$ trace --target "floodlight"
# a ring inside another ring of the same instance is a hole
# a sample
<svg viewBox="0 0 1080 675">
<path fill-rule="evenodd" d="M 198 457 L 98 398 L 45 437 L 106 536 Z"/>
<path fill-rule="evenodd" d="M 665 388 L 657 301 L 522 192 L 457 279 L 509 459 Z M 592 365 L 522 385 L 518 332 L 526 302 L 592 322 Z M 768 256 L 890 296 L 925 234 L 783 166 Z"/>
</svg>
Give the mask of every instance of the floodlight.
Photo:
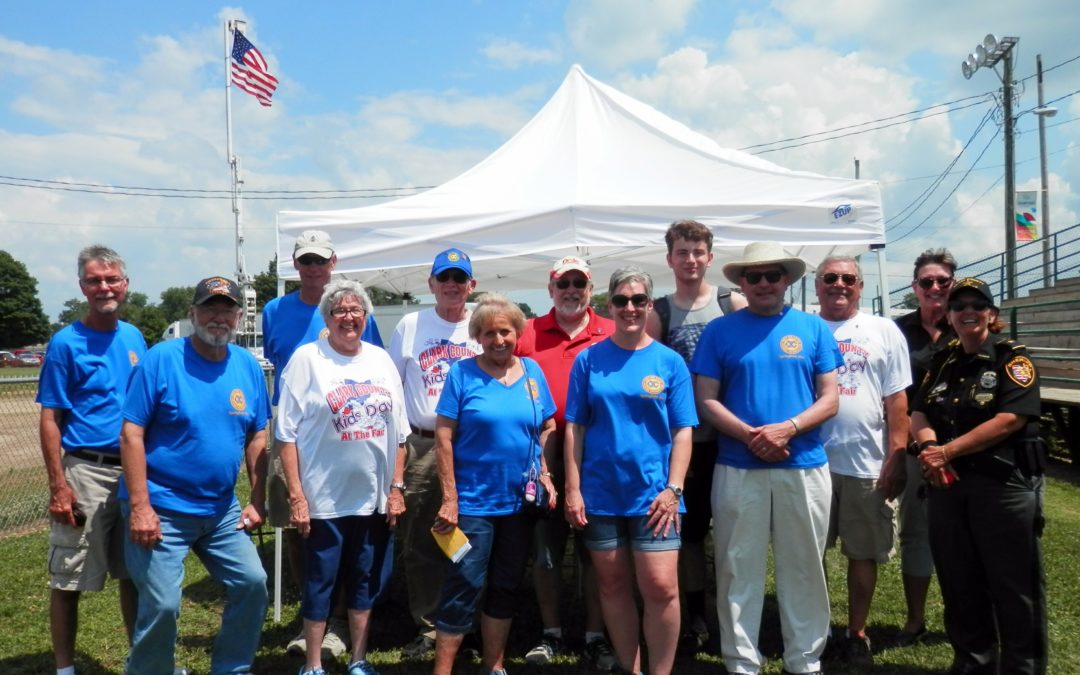
<svg viewBox="0 0 1080 675">
<path fill-rule="evenodd" d="M 1050 106 L 1045 106 L 1036 108 L 1032 112 L 1036 115 L 1042 117 L 1054 117 L 1058 111 L 1056 107 Z"/>
<path fill-rule="evenodd" d="M 975 71 L 969 64 L 967 60 L 966 60 L 961 63 L 962 73 L 966 80 L 971 78 Z"/>
<path fill-rule="evenodd" d="M 985 66 L 987 60 L 988 52 L 984 45 L 981 44 L 976 46 L 974 53 L 978 64 L 981 67 Z"/>
<path fill-rule="evenodd" d="M 981 45 L 985 48 L 986 52 L 991 54 L 998 48 L 999 40 L 994 34 L 991 33 L 986 35 Z"/>
</svg>

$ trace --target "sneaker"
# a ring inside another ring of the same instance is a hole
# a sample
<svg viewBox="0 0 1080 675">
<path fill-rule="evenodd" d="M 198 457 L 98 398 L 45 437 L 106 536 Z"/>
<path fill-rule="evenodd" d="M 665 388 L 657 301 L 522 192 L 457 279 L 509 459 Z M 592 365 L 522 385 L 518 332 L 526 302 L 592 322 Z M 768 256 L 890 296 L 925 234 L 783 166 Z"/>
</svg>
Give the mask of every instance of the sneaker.
<svg viewBox="0 0 1080 675">
<path fill-rule="evenodd" d="M 852 635 L 847 638 L 847 643 L 844 652 L 844 660 L 851 666 L 863 668 L 868 667 L 873 665 L 873 658 L 871 650 L 871 644 L 869 638 L 865 636 Z"/>
<path fill-rule="evenodd" d="M 322 641 L 321 652 L 322 659 L 326 661 L 334 661 L 349 650 L 348 637 L 348 629 L 345 622 L 337 619 L 331 619 L 327 624 L 326 630 Z"/>
<path fill-rule="evenodd" d="M 612 671 L 617 666 L 617 660 L 610 645 L 606 639 L 601 637 L 586 643 L 584 650 L 584 654 L 588 663 L 591 668 L 604 672 Z"/>
<path fill-rule="evenodd" d="M 377 671 L 372 664 L 365 659 L 361 659 L 350 664 L 347 669 L 347 675 L 379 675 Z"/>
<path fill-rule="evenodd" d="M 435 639 L 424 633 L 420 633 L 411 641 L 401 649 L 401 658 L 408 660 L 418 660 L 426 658 L 432 655 L 435 647 Z"/>
<path fill-rule="evenodd" d="M 558 655 L 565 651 L 565 647 L 561 638 L 548 634 L 544 634 L 539 643 L 527 652 L 525 658 L 526 663 L 534 665 L 545 665 L 549 663 Z"/>
<path fill-rule="evenodd" d="M 303 657 L 306 656 L 306 642 L 302 630 L 298 635 L 288 642 L 286 648 L 287 653 Z"/>
<path fill-rule="evenodd" d="M 326 675 L 326 671 L 320 667 L 309 669 L 305 666 L 302 666 L 299 671 L 298 675 Z"/>
</svg>

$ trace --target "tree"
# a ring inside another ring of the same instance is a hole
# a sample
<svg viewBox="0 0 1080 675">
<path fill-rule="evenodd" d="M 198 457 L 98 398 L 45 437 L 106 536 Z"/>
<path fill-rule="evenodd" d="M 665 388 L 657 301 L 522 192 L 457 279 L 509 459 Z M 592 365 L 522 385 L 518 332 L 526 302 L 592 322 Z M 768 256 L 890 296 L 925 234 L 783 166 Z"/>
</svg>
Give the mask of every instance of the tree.
<svg viewBox="0 0 1080 675">
<path fill-rule="evenodd" d="M 399 294 L 376 287 L 365 287 L 374 306 L 380 306 L 394 305 L 398 306 L 401 305 L 404 299 L 408 304 L 419 304 L 419 300 L 410 294 Z"/>
<path fill-rule="evenodd" d="M 58 321 L 59 327 L 64 327 L 87 315 L 89 308 L 89 303 L 84 299 L 72 298 L 65 301 L 63 308 L 58 317 Z"/>
<path fill-rule="evenodd" d="M 904 295 L 900 307 L 911 310 L 917 309 L 919 305 L 917 297 L 914 292 L 909 292 Z"/>
<path fill-rule="evenodd" d="M 162 334 L 169 324 L 160 307 L 148 304 L 148 297 L 142 292 L 128 292 L 125 303 L 121 307 L 119 315 L 121 319 L 134 325 L 140 330 L 149 347 L 160 341 Z"/>
<path fill-rule="evenodd" d="M 7 251 L 0 251 L 0 318 L 0 346 L 15 348 L 43 342 L 49 337 L 50 326 L 37 294 L 37 282 L 22 262 L 15 260 Z"/>
<path fill-rule="evenodd" d="M 591 297 L 591 306 L 600 316 L 609 317 L 608 310 L 608 293 L 594 293 Z"/>
<path fill-rule="evenodd" d="M 171 287 L 161 292 L 161 302 L 158 307 L 167 325 L 187 317 L 188 310 L 191 304 L 195 290 L 193 286 L 185 287 Z"/>
</svg>

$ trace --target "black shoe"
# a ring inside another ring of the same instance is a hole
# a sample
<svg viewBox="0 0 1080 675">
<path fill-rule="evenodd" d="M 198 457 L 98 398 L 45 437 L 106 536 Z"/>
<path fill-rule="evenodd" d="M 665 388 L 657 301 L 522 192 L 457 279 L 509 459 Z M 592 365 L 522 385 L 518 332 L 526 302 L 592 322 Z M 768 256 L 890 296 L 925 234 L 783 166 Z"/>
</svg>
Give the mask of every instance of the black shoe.
<svg viewBox="0 0 1080 675">
<path fill-rule="evenodd" d="M 469 661 L 477 661 L 481 659 L 481 643 L 476 633 L 466 633 L 463 639 L 457 655 L 457 659 Z"/>
<path fill-rule="evenodd" d="M 904 648 L 913 646 L 921 642 L 927 637 L 928 632 L 924 624 L 913 632 L 909 631 L 902 631 L 897 635 L 896 643 L 898 647 Z"/>
<path fill-rule="evenodd" d="M 852 635 L 847 638 L 843 658 L 848 664 L 852 666 L 865 668 L 873 665 L 873 659 L 870 640 L 865 636 Z"/>
<path fill-rule="evenodd" d="M 401 658 L 404 660 L 421 660 L 433 656 L 435 645 L 435 639 L 425 633 L 420 633 L 411 641 L 401 649 Z"/>
</svg>

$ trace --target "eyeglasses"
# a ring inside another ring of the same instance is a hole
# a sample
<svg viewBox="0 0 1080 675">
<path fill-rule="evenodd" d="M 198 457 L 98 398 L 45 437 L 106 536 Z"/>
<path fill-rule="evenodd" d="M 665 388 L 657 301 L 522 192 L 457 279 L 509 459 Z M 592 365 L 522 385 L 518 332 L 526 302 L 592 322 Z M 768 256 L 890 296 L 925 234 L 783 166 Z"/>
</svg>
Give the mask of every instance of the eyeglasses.
<svg viewBox="0 0 1080 675">
<path fill-rule="evenodd" d="M 988 301 L 981 299 L 976 299 L 972 300 L 953 300 L 948 303 L 949 310 L 955 312 L 961 312 L 970 309 L 980 312 L 988 309 L 992 306 Z"/>
<path fill-rule="evenodd" d="M 617 294 L 611 296 L 610 301 L 613 306 L 620 309 L 625 308 L 630 302 L 637 308 L 642 308 L 646 306 L 650 299 L 647 294 L 639 293 L 631 296 Z"/>
<path fill-rule="evenodd" d="M 940 277 L 926 277 L 918 279 L 917 283 L 923 290 L 928 290 L 934 286 L 935 284 L 941 288 L 949 288 L 953 282 L 953 278 L 942 276 Z"/>
<path fill-rule="evenodd" d="M 571 280 L 566 279 L 560 279 L 555 282 L 556 287 L 561 290 L 566 290 L 572 285 L 577 289 L 585 289 L 589 283 L 587 279 L 577 278 Z"/>
<path fill-rule="evenodd" d="M 88 288 L 94 288 L 103 284 L 109 287 L 118 287 L 128 280 L 127 277 L 119 276 L 112 276 L 108 277 L 86 278 L 80 279 L 81 285 Z"/>
<path fill-rule="evenodd" d="M 362 308 L 335 308 L 330 311 L 331 316 L 335 318 L 356 317 L 363 317 L 367 312 Z"/>
<path fill-rule="evenodd" d="M 774 271 L 762 272 L 745 272 L 743 276 L 749 284 L 754 285 L 758 284 L 763 277 L 768 283 L 777 283 L 784 276 L 785 272 L 773 270 Z"/>
<path fill-rule="evenodd" d="M 303 266 L 308 266 L 312 265 L 323 266 L 327 265 L 330 261 L 330 259 L 325 258 L 315 255 L 304 255 L 297 259 L 298 263 Z"/>
<path fill-rule="evenodd" d="M 818 277 L 827 285 L 834 285 L 838 280 L 842 281 L 843 285 L 850 287 L 854 286 L 858 283 L 859 279 L 858 275 L 847 273 L 843 274 L 833 273 L 827 273 Z"/>
<path fill-rule="evenodd" d="M 466 284 L 470 278 L 468 274 L 461 270 L 455 269 L 450 270 L 444 270 L 435 275 L 436 280 L 441 283 L 445 283 L 451 280 L 455 283 L 460 284 Z"/>
</svg>

